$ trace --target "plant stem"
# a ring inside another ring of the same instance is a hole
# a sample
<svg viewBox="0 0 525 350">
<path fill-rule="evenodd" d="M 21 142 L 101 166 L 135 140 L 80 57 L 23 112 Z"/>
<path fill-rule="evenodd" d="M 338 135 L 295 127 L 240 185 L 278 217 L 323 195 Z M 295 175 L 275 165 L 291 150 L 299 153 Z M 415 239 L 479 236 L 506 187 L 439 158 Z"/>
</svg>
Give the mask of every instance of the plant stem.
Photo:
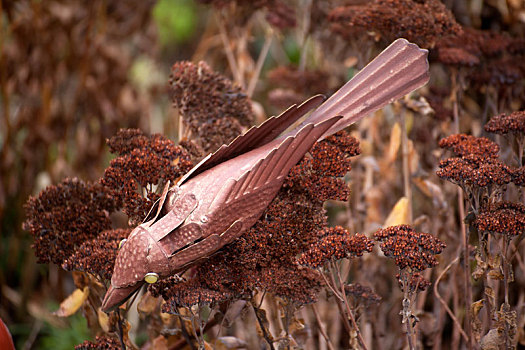
<svg viewBox="0 0 525 350">
<path fill-rule="evenodd" d="M 401 140 L 402 152 L 403 180 L 404 186 L 404 195 L 407 199 L 408 203 L 408 223 L 411 224 L 413 219 L 412 198 L 412 192 L 410 180 L 411 172 L 409 158 L 409 154 L 408 139 L 406 123 L 406 113 L 400 109 L 401 124 L 402 134 Z"/>
<path fill-rule="evenodd" d="M 336 265 L 334 261 L 331 261 L 333 271 L 337 272 L 337 275 L 341 290 L 341 295 L 343 300 L 346 307 L 346 310 L 354 328 L 357 334 L 357 336 L 363 348 L 363 349 L 368 350 L 367 349 L 366 345 L 359 328 L 356 322 L 349 304 L 348 299 L 346 296 L 346 292 L 344 288 L 344 284 L 341 277 L 339 270 Z"/>
<path fill-rule="evenodd" d="M 465 293 L 464 297 L 465 307 L 465 329 L 468 336 L 467 349 L 472 350 L 472 345 L 471 341 L 472 335 L 471 327 L 470 308 L 472 301 L 472 293 L 470 283 L 469 245 L 468 244 L 469 240 L 464 221 L 462 220 L 466 217 L 465 213 L 463 192 L 461 188 L 458 188 L 458 204 L 461 230 L 463 247 L 464 271 L 464 281 Z M 452 67 L 451 72 L 451 81 L 452 89 L 451 98 L 453 105 L 454 125 L 455 133 L 459 133 L 459 88 L 457 83 L 458 71 Z"/>
<path fill-rule="evenodd" d="M 331 350 L 335 350 L 334 346 L 333 345 L 325 331 L 321 321 L 320 317 L 316 308 L 315 304 L 312 304 L 311 306 L 317 323 L 321 334 L 325 340 L 327 344 L 328 349 Z"/>
<path fill-rule="evenodd" d="M 250 302 L 254 310 L 255 315 L 261 329 L 264 338 L 268 344 L 271 350 L 275 350 L 271 336 L 269 330 L 266 329 L 266 327 L 263 322 L 259 315 L 260 310 L 257 306 L 255 300 L 252 298 Z"/>
</svg>

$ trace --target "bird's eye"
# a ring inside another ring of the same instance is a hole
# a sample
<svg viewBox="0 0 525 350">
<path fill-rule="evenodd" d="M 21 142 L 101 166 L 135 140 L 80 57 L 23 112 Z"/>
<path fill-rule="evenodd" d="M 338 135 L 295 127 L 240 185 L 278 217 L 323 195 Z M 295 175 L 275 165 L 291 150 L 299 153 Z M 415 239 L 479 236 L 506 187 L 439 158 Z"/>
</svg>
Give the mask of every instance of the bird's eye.
<svg viewBox="0 0 525 350">
<path fill-rule="evenodd" d="M 147 283 L 152 284 L 158 281 L 159 277 L 159 275 L 157 273 L 151 272 L 145 275 L 144 279 Z"/>
<path fill-rule="evenodd" d="M 118 249 L 121 249 L 123 245 L 124 245 L 127 240 L 128 239 L 123 239 L 119 242 Z"/>
</svg>

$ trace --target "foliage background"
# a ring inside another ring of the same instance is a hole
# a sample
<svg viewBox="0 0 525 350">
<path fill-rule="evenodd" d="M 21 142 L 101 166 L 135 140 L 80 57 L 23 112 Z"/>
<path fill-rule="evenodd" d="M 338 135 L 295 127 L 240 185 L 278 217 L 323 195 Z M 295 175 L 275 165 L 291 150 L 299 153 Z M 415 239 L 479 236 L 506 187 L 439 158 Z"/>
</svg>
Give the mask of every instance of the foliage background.
<svg viewBox="0 0 525 350">
<path fill-rule="evenodd" d="M 286 3 L 297 25 L 279 27 L 273 13 L 280 20 L 289 20 L 276 1 L 262 1 L 258 8 L 238 2 L 241 11 L 233 11 L 229 2 L 222 8 L 186 0 L 134 1 L 2 1 L 0 13 L 0 90 L 1 96 L 0 157 L 0 316 L 8 325 L 18 348 L 70 348 L 92 336 L 79 313 L 68 319 L 58 318 L 51 313 L 75 289 L 70 274 L 54 265 L 39 265 L 31 248 L 31 238 L 22 229 L 24 202 L 47 186 L 75 176 L 88 180 L 98 179 L 111 160 L 105 141 L 121 128 L 136 127 L 148 133 L 161 133 L 174 140 L 182 137 L 177 112 L 171 106 L 167 85 L 171 65 L 178 60 L 205 61 L 216 71 L 225 74 L 252 93 L 257 122 L 312 94 L 332 92 L 381 49 L 395 34 L 372 30 L 359 33 L 343 26 L 334 29 L 326 21 L 327 14 L 343 2 L 297 0 Z M 406 194 L 403 172 L 403 159 L 411 163 L 409 219 L 420 230 L 433 233 L 448 244 L 439 266 L 424 276 L 433 281 L 459 253 L 461 242 L 456 187 L 437 178 L 435 172 L 444 152 L 438 146 L 438 140 L 458 131 L 479 136 L 487 136 L 482 127 L 493 114 L 525 109 L 524 67 L 512 62 L 488 61 L 488 68 L 499 70 L 493 83 L 478 89 L 473 88 L 476 80 L 454 73 L 463 68 L 445 63 L 437 50 L 430 50 L 432 81 L 422 92 L 436 113 L 426 116 L 419 105 L 407 113 L 405 126 L 412 143 L 403 158 L 400 150 L 401 121 L 395 107 L 390 107 L 353 127 L 350 132 L 361 141 L 362 155 L 353 161 L 353 170 L 347 178 L 351 191 L 349 203 L 327 203 L 330 222 L 369 235 L 384 224 L 398 200 Z M 386 347 L 402 348 L 402 331 L 398 314 L 402 295 L 395 280 L 396 268 L 376 251 L 349 266 L 353 280 L 372 287 L 383 299 L 381 306 L 363 312 L 362 324 L 365 330 L 373 323 Z M 516 0 L 443 1 L 460 25 L 507 34 L 516 38 L 525 38 L 525 4 Z M 453 348 L 459 343 L 457 331 L 438 304 L 430 288 L 419 296 L 417 307 L 420 312 L 422 340 L 428 347 L 440 348 L 435 338 L 445 339 L 443 346 Z M 462 267 L 455 264 L 442 286 L 449 304 L 460 318 L 465 311 L 461 305 Z M 345 336 L 338 321 L 339 313 L 329 300 L 323 299 L 316 304 L 330 337 L 338 344 Z M 513 308 L 522 316 L 525 311 L 524 254 L 521 244 L 512 291 Z M 247 325 L 235 324 L 229 332 L 247 342 L 249 349 L 259 343 L 253 319 Z M 324 346 L 311 310 L 300 310 L 300 318 L 311 328 L 309 347 Z M 452 120 L 454 76 L 462 88 L 459 125 Z M 273 328 L 278 322 L 280 306 L 272 299 L 265 306 Z M 238 68 L 234 71 L 221 32 L 221 24 L 228 35 Z M 502 157 L 512 161 L 511 151 L 503 138 L 490 136 L 502 145 Z M 260 74 L 255 74 L 258 56 L 267 49 Z M 524 344 L 524 320 L 520 317 L 518 340 Z M 296 67 L 289 76 L 274 69 L 286 66 Z M 144 342 L 147 335 L 143 329 L 136 333 L 136 343 Z M 406 18 L 419 18 L 417 13 L 407 12 Z M 352 1 L 352 6 L 365 6 L 362 1 Z M 425 42 L 425 46 L 434 49 L 436 42 Z M 384 0 L 379 6 L 397 2 Z"/>
</svg>

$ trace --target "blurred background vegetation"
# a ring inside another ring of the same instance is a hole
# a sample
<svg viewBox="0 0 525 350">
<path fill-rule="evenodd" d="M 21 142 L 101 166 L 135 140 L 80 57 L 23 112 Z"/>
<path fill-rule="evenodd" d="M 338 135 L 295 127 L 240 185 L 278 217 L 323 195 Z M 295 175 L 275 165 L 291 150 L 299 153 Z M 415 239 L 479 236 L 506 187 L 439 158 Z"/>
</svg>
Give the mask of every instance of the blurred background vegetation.
<svg viewBox="0 0 525 350">
<path fill-rule="evenodd" d="M 168 82 L 171 64 L 179 60 L 206 61 L 216 71 L 224 74 L 242 86 L 251 97 L 258 122 L 313 93 L 331 93 L 389 42 L 388 35 L 370 29 L 351 40 L 329 27 L 325 20 L 331 10 L 343 5 L 365 6 L 366 1 L 285 1 L 286 7 L 278 7 L 279 1 L 257 1 L 251 6 L 243 1 L 216 1 L 216 7 L 206 4 L 214 1 L 170 0 L 80 1 L 1 0 L 0 15 L 0 240 L 0 318 L 7 323 L 18 349 L 68 349 L 92 337 L 80 312 L 69 318 L 59 318 L 52 314 L 75 287 L 70 274 L 57 266 L 36 264 L 29 234 L 23 231 L 24 205 L 28 197 L 67 177 L 79 177 L 86 180 L 97 180 L 112 159 L 105 141 L 122 128 L 139 128 L 148 133 L 161 133 L 176 141 L 180 138 L 179 117 L 170 100 Z M 437 51 L 431 50 L 433 89 L 424 90 L 437 116 L 417 119 L 409 115 L 407 129 L 414 142 L 410 160 L 418 170 L 414 172 L 413 216 L 423 229 L 437 234 L 448 243 L 452 257 L 459 246 L 457 211 L 454 188 L 440 181 L 434 174 L 441 154 L 436 144 L 439 139 L 457 131 L 481 135 L 486 117 L 525 108 L 525 98 L 512 92 L 502 97 L 500 91 L 518 87 L 523 95 L 523 67 L 515 67 L 518 72 L 500 85 L 463 95 L 458 131 L 452 119 L 451 69 L 437 57 Z M 389 108 L 380 118 L 364 122 L 351 131 L 362 141 L 363 152 L 350 183 L 352 191 L 349 209 L 329 203 L 330 222 L 344 225 L 356 231 L 370 233 L 381 225 L 404 192 L 400 157 L 385 154 L 392 148 L 392 134 L 399 123 Z M 444 0 L 460 25 L 481 30 L 490 30 L 523 39 L 525 34 L 525 4 L 519 0 Z M 299 71 L 323 72 L 318 79 L 296 80 L 270 73 L 277 67 L 290 67 Z M 371 269 L 360 276 L 363 281 L 379 275 L 375 288 L 385 297 L 397 286 L 391 281 L 378 288 L 393 269 L 376 274 Z M 523 278 L 518 278 L 514 286 L 518 309 L 523 313 Z M 325 301 L 322 317 L 329 319 L 330 309 Z M 451 323 L 446 323 L 445 334 L 452 334 Z M 459 287 L 455 281 L 447 281 L 456 292 Z M 423 44 L 432 49 L 436 44 L 432 42 Z M 139 345 L 144 333 L 135 339 Z M 426 326 L 435 327 L 434 319 Z M 389 312 L 397 317 L 397 309 Z M 418 304 L 423 310 L 425 301 Z"/>
</svg>

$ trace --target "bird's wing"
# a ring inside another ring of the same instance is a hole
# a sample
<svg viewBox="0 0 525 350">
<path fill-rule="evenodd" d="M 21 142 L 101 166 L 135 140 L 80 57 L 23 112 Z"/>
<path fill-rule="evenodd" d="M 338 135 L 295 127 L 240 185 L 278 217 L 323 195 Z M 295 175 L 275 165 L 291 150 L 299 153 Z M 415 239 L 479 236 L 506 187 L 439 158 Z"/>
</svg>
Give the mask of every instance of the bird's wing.
<svg viewBox="0 0 525 350">
<path fill-rule="evenodd" d="M 288 137 L 284 140 L 264 158 L 260 160 L 249 170 L 237 179 L 230 179 L 225 182 L 207 210 L 209 214 L 208 220 L 224 228 L 214 227 L 214 232 L 203 232 L 195 222 L 185 226 L 164 238 L 160 243 L 170 247 L 172 252 L 170 260 L 176 260 L 176 265 L 180 267 L 192 263 L 196 259 L 208 256 L 240 236 L 243 232 L 254 224 L 277 193 L 290 169 L 298 162 L 320 136 L 342 117 L 335 117 L 318 124 L 307 124 L 297 134 Z M 192 243 L 188 243 L 188 237 L 196 237 L 202 235 Z M 186 234 L 184 228 L 191 225 L 191 234 Z M 184 233 L 184 237 L 180 237 L 179 233 Z"/>
<path fill-rule="evenodd" d="M 179 186 L 189 179 L 219 164 L 263 145 L 273 140 L 306 113 L 312 109 L 320 105 L 325 99 L 323 95 L 317 95 L 312 97 L 298 106 L 294 105 L 278 116 L 269 118 L 259 126 L 255 126 L 251 128 L 245 133 L 237 137 L 229 145 L 223 145 L 215 152 L 207 156 L 186 174 L 178 183 Z"/>
</svg>

